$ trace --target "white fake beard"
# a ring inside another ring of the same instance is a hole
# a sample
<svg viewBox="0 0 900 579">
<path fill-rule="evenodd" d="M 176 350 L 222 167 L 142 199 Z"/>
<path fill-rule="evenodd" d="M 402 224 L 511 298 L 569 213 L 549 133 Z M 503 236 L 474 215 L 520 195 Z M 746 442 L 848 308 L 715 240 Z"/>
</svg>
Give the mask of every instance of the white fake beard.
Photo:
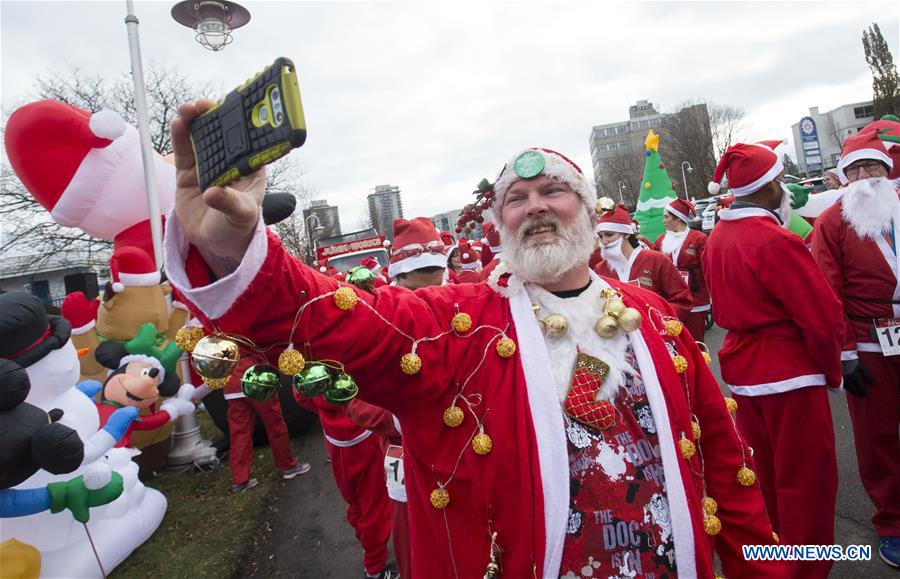
<svg viewBox="0 0 900 579">
<path fill-rule="evenodd" d="M 589 216 L 586 211 L 582 211 L 570 224 L 562 224 L 556 216 L 551 214 L 536 218 L 526 219 L 514 233 L 501 224 L 501 236 L 504 250 L 501 258 L 507 269 L 521 281 L 542 285 L 558 281 L 564 274 L 581 265 L 586 265 L 594 249 L 593 242 L 593 231 Z M 557 238 L 551 242 L 530 243 L 525 236 L 525 230 L 542 225 L 551 225 L 556 227 Z"/>
<path fill-rule="evenodd" d="M 844 191 L 842 199 L 842 215 L 859 237 L 874 239 L 888 227 L 895 212 L 895 207 L 898 202 L 897 188 L 894 182 L 883 177 L 872 177 L 848 184 Z"/>
<path fill-rule="evenodd" d="M 778 214 L 784 228 L 789 228 L 792 210 L 791 204 L 792 198 L 792 194 L 784 183 L 780 183 L 783 194 L 781 202 L 778 210 Z"/>
<path fill-rule="evenodd" d="M 622 271 L 627 267 L 628 260 L 625 257 L 621 249 L 624 237 L 620 237 L 619 239 L 606 245 L 601 245 L 601 257 L 607 261 L 610 268 L 617 272 Z"/>
<path fill-rule="evenodd" d="M 686 229 L 679 232 L 668 230 L 663 237 L 661 247 L 663 254 L 672 255 L 676 250 L 680 248 L 689 231 L 690 230 Z"/>
</svg>

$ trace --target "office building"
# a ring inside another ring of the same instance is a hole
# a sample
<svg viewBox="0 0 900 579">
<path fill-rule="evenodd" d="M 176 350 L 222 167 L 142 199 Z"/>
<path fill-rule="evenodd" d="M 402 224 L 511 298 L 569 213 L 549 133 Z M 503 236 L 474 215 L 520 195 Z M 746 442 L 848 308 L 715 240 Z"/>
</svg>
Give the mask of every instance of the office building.
<svg viewBox="0 0 900 579">
<path fill-rule="evenodd" d="M 379 234 L 383 234 L 389 240 L 393 241 L 393 221 L 397 218 L 403 217 L 402 201 L 399 187 L 390 185 L 378 185 L 368 196 L 369 215 L 371 224 Z"/>
<path fill-rule="evenodd" d="M 792 130 L 797 163 L 801 173 L 808 175 L 819 175 L 825 170 L 836 167 L 841 155 L 844 141 L 868 124 L 874 121 L 873 101 L 866 101 L 842 105 L 828 112 L 820 113 L 818 107 L 810 107 L 809 114 L 792 125 Z"/>
</svg>

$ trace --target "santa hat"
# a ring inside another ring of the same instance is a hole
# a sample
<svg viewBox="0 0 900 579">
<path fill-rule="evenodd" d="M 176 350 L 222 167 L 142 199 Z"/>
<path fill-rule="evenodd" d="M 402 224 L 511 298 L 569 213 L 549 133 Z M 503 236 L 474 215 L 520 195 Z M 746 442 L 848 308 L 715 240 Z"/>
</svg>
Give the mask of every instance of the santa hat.
<svg viewBox="0 0 900 579">
<path fill-rule="evenodd" d="M 502 249 L 501 243 L 500 234 L 493 221 L 489 221 L 484 224 L 482 230 L 484 234 L 483 243 L 485 243 L 494 254 L 501 253 Z"/>
<path fill-rule="evenodd" d="M 155 268 L 153 260 L 146 252 L 136 247 L 125 246 L 115 250 L 110 261 L 110 268 L 113 292 L 122 292 L 126 286 L 152 286 L 160 284 L 161 278 L 159 271 Z"/>
<path fill-rule="evenodd" d="M 635 232 L 631 217 L 626 207 L 618 203 L 612 211 L 604 211 L 600 216 L 598 224 L 595 227 L 595 232 L 599 233 L 604 231 L 631 234 Z"/>
<path fill-rule="evenodd" d="M 389 274 L 392 278 L 405 273 L 428 267 L 446 267 L 445 246 L 431 220 L 425 217 L 419 217 L 409 220 L 398 218 L 393 221 L 394 240 L 390 256 Z"/>
<path fill-rule="evenodd" d="M 452 233 L 446 232 L 440 232 L 440 238 L 446 248 L 450 248 L 456 245 L 456 240 Z"/>
<path fill-rule="evenodd" d="M 369 256 L 371 257 L 362 258 L 360 261 L 360 265 L 374 272 L 377 272 L 380 266 L 376 258 Z"/>
<path fill-rule="evenodd" d="M 86 333 L 95 327 L 98 308 L 100 304 L 99 300 L 89 300 L 84 293 L 80 291 L 76 291 L 66 296 L 61 305 L 61 314 L 72 326 L 72 335 L 81 335 Z"/>
<path fill-rule="evenodd" d="M 631 222 L 634 229 L 634 232 L 637 233 L 640 231 L 640 224 L 638 220 L 634 219 L 633 218 Z"/>
<path fill-rule="evenodd" d="M 481 269 L 481 258 L 480 253 L 469 240 L 464 238 L 459 241 L 459 247 L 460 267 L 465 270 L 476 271 Z"/>
<path fill-rule="evenodd" d="M 874 127 L 870 129 L 867 128 L 853 136 L 848 138 L 844 142 L 841 158 L 836 169 L 839 178 L 844 186 L 850 182 L 845 173 L 846 167 L 859 160 L 875 160 L 883 163 L 888 167 L 888 172 L 892 173 L 894 166 L 893 160 L 884 141 L 879 138 L 879 129 Z"/>
<path fill-rule="evenodd" d="M 581 198 L 587 210 L 592 213 L 597 200 L 594 186 L 585 176 L 580 168 L 572 161 L 558 152 L 541 148 L 531 148 L 520 152 L 511 158 L 501 171 L 493 187 L 494 195 L 494 215 L 499 225 L 502 225 L 500 208 L 502 208 L 504 196 L 510 187 L 517 181 L 531 179 L 543 175 L 554 178 L 569 185 Z"/>
<path fill-rule="evenodd" d="M 689 201 L 678 198 L 667 205 L 665 209 L 672 215 L 683 221 L 687 224 L 692 217 L 696 217 L 696 211 L 693 205 Z"/>
<path fill-rule="evenodd" d="M 763 141 L 759 143 L 738 143 L 729 147 L 720 159 L 713 176 L 713 181 L 709 183 L 708 188 L 710 194 L 715 195 L 719 193 L 723 177 L 727 174 L 729 187 L 735 196 L 742 196 L 752 194 L 775 179 L 784 170 L 782 160 L 774 150 L 783 141 Z"/>
</svg>

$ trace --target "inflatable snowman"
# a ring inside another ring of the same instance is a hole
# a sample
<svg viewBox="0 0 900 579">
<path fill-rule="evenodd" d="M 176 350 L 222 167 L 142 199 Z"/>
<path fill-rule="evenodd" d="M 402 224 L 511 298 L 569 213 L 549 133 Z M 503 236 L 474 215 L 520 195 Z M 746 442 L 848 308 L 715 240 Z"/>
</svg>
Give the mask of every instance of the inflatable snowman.
<svg viewBox="0 0 900 579">
<path fill-rule="evenodd" d="M 15 488 L 33 488 L 69 479 L 85 472 L 95 461 L 102 461 L 123 477 L 124 491 L 114 502 L 91 510 L 90 522 L 83 526 L 65 512 L 54 514 L 47 512 L 4 520 L 0 526 L 0 542 L 11 539 L 30 545 L 41 553 L 41 575 L 49 577 L 99 577 L 108 573 L 151 536 L 162 520 L 167 506 L 165 497 L 156 490 L 145 488 L 138 478 L 138 466 L 131 460 L 134 450 L 122 448 L 111 449 L 117 439 L 100 429 L 98 413 L 94 402 L 76 387 L 80 371 L 78 357 L 70 336 L 70 325 L 62 318 L 45 315 L 41 301 L 29 294 L 11 292 L 0 296 L 0 357 L 14 361 L 26 370 L 32 387 L 25 401 L 48 412 L 58 409 L 62 411 L 61 423 L 76 431 L 85 444 L 85 460 L 77 470 L 64 475 L 54 475 L 40 470 Z M 88 536 L 88 531 L 96 552 L 96 557 Z"/>
</svg>

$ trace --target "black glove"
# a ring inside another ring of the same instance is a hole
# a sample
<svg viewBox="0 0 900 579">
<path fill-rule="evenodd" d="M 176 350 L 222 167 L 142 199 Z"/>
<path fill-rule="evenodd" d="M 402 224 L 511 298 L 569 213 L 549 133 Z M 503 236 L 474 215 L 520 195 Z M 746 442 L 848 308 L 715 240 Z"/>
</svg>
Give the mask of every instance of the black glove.
<svg viewBox="0 0 900 579">
<path fill-rule="evenodd" d="M 844 383 L 844 389 L 851 394 L 859 398 L 865 397 L 870 386 L 874 383 L 874 379 L 869 371 L 858 359 L 842 361 L 842 372 Z"/>
</svg>

